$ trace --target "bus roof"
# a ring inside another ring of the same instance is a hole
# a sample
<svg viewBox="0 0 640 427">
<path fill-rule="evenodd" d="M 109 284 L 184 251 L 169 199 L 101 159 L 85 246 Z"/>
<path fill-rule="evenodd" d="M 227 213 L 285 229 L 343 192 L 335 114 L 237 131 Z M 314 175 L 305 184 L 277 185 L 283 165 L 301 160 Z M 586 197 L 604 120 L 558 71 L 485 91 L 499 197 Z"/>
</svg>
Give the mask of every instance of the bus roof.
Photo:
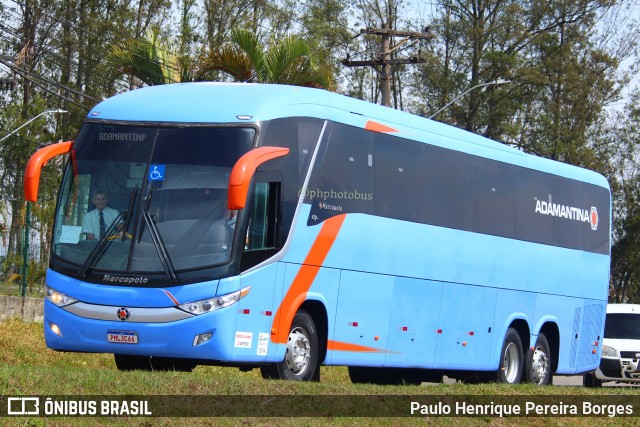
<svg viewBox="0 0 640 427">
<path fill-rule="evenodd" d="M 263 84 L 205 82 L 151 86 L 123 93 L 105 100 L 95 106 L 88 114 L 87 119 L 123 121 L 127 122 L 201 124 L 228 123 L 251 123 L 283 117 L 295 117 L 302 116 L 333 120 L 337 122 L 387 133 L 406 138 L 575 179 L 608 188 L 608 183 L 605 178 L 594 172 L 530 155 L 516 149 L 455 127 L 397 110 L 326 91 L 296 86 Z"/>
</svg>

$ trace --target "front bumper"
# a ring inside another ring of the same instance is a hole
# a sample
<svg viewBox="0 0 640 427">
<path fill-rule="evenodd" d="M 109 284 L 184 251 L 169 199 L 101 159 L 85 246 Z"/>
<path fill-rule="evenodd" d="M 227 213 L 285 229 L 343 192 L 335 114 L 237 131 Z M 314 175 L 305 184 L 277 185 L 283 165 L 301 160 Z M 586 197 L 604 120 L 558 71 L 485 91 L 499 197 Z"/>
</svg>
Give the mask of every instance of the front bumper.
<svg viewBox="0 0 640 427">
<path fill-rule="evenodd" d="M 223 309 L 219 311 L 165 323 L 159 323 L 104 320 L 83 318 L 58 307 L 45 299 L 44 308 L 44 333 L 47 346 L 52 349 L 60 351 L 107 353 L 162 357 L 174 357 L 228 361 L 233 359 L 233 341 L 235 325 L 235 309 Z M 133 331 L 139 339 L 137 344 L 116 343 L 107 341 L 108 331 Z M 211 339 L 203 344 L 194 346 L 194 336 L 211 332 Z M 51 325 L 59 327 L 60 335 L 55 334 Z"/>
<path fill-rule="evenodd" d="M 600 365 L 595 374 L 596 378 L 604 382 L 607 381 L 611 381 L 631 383 L 636 383 L 640 384 L 640 358 L 614 358 L 602 357 Z"/>
</svg>

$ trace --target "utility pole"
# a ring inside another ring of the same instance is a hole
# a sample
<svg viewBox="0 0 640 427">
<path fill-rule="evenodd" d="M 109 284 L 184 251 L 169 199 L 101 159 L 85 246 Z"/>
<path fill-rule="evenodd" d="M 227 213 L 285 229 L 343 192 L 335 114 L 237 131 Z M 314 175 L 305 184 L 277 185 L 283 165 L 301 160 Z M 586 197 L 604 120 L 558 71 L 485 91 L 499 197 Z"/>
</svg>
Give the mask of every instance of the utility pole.
<svg viewBox="0 0 640 427">
<path fill-rule="evenodd" d="M 384 23 L 382 29 L 374 28 L 361 29 L 360 34 L 370 34 L 382 36 L 382 46 L 381 51 L 378 57 L 372 60 L 366 61 L 352 61 L 349 56 L 341 61 L 343 65 L 348 67 L 371 66 L 378 72 L 380 83 L 382 98 L 382 105 L 387 106 L 391 106 L 391 65 L 424 63 L 426 60 L 420 57 L 420 54 L 411 58 L 399 59 L 391 59 L 392 52 L 408 41 L 414 39 L 418 40 L 423 39 L 432 39 L 436 37 L 427 26 L 422 32 L 391 30 L 388 23 Z M 404 37 L 404 39 L 391 48 L 391 37 Z"/>
</svg>

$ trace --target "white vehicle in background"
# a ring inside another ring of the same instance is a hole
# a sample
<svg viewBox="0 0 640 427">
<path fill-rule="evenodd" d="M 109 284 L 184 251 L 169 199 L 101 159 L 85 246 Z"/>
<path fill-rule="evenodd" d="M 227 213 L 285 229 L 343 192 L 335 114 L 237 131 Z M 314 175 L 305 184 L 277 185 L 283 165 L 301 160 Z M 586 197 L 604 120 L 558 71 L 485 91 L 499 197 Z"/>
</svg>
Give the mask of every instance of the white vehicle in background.
<svg viewBox="0 0 640 427">
<path fill-rule="evenodd" d="M 631 383 L 640 384 L 640 304 L 608 304 L 606 311 L 606 318 L 601 360 L 599 368 L 594 372 L 583 374 L 583 384 L 587 387 L 600 387 L 605 382 L 612 381 L 620 383 Z"/>
</svg>

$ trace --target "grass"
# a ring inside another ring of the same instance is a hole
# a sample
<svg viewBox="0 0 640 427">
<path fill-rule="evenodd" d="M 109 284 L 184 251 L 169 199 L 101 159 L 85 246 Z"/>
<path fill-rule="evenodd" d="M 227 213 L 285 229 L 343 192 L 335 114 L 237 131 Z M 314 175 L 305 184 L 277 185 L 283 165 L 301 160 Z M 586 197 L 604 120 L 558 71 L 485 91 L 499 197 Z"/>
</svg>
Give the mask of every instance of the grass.
<svg viewBox="0 0 640 427">
<path fill-rule="evenodd" d="M 262 380 L 258 370 L 243 372 L 233 368 L 198 366 L 193 373 L 169 372 L 118 372 L 111 355 L 95 354 L 61 353 L 47 349 L 44 343 L 42 324 L 9 320 L 0 323 L 0 396 L 48 396 L 138 396 L 161 395 L 199 396 L 212 405 L 239 402 L 243 405 L 290 404 L 291 415 L 299 414 L 300 405 L 326 405 L 322 408 L 343 416 L 349 412 L 340 412 L 340 405 L 346 403 L 374 413 L 382 407 L 390 412 L 395 404 L 408 408 L 412 399 L 461 400 L 456 395 L 504 402 L 522 396 L 533 396 L 538 400 L 554 403 L 558 400 L 570 401 L 601 395 L 607 400 L 620 399 L 633 399 L 638 403 L 637 388 L 605 388 L 598 390 L 575 387 L 537 387 L 525 384 L 510 386 L 498 384 L 467 385 L 458 383 L 423 386 L 386 386 L 351 384 L 345 367 L 322 367 L 320 383 L 306 383 Z M 2 418 L 0 424 L 12 426 L 121 425 L 135 426 L 226 425 L 234 426 L 291 425 L 323 426 L 328 425 L 344 426 L 361 424 L 387 426 L 414 425 L 479 426 L 541 426 L 554 425 L 567 427 L 592 425 L 596 422 L 603 425 L 639 425 L 637 417 L 626 418 L 546 417 L 516 417 L 504 418 L 484 416 L 478 417 L 364 417 L 340 416 L 309 418 L 294 417 L 286 418 L 236 416 L 223 418 L 123 417 L 119 418 L 93 417 Z M 186 400 L 170 399 L 167 404 L 182 404 Z M 640 412 L 640 405 L 635 405 L 634 410 Z"/>
</svg>

